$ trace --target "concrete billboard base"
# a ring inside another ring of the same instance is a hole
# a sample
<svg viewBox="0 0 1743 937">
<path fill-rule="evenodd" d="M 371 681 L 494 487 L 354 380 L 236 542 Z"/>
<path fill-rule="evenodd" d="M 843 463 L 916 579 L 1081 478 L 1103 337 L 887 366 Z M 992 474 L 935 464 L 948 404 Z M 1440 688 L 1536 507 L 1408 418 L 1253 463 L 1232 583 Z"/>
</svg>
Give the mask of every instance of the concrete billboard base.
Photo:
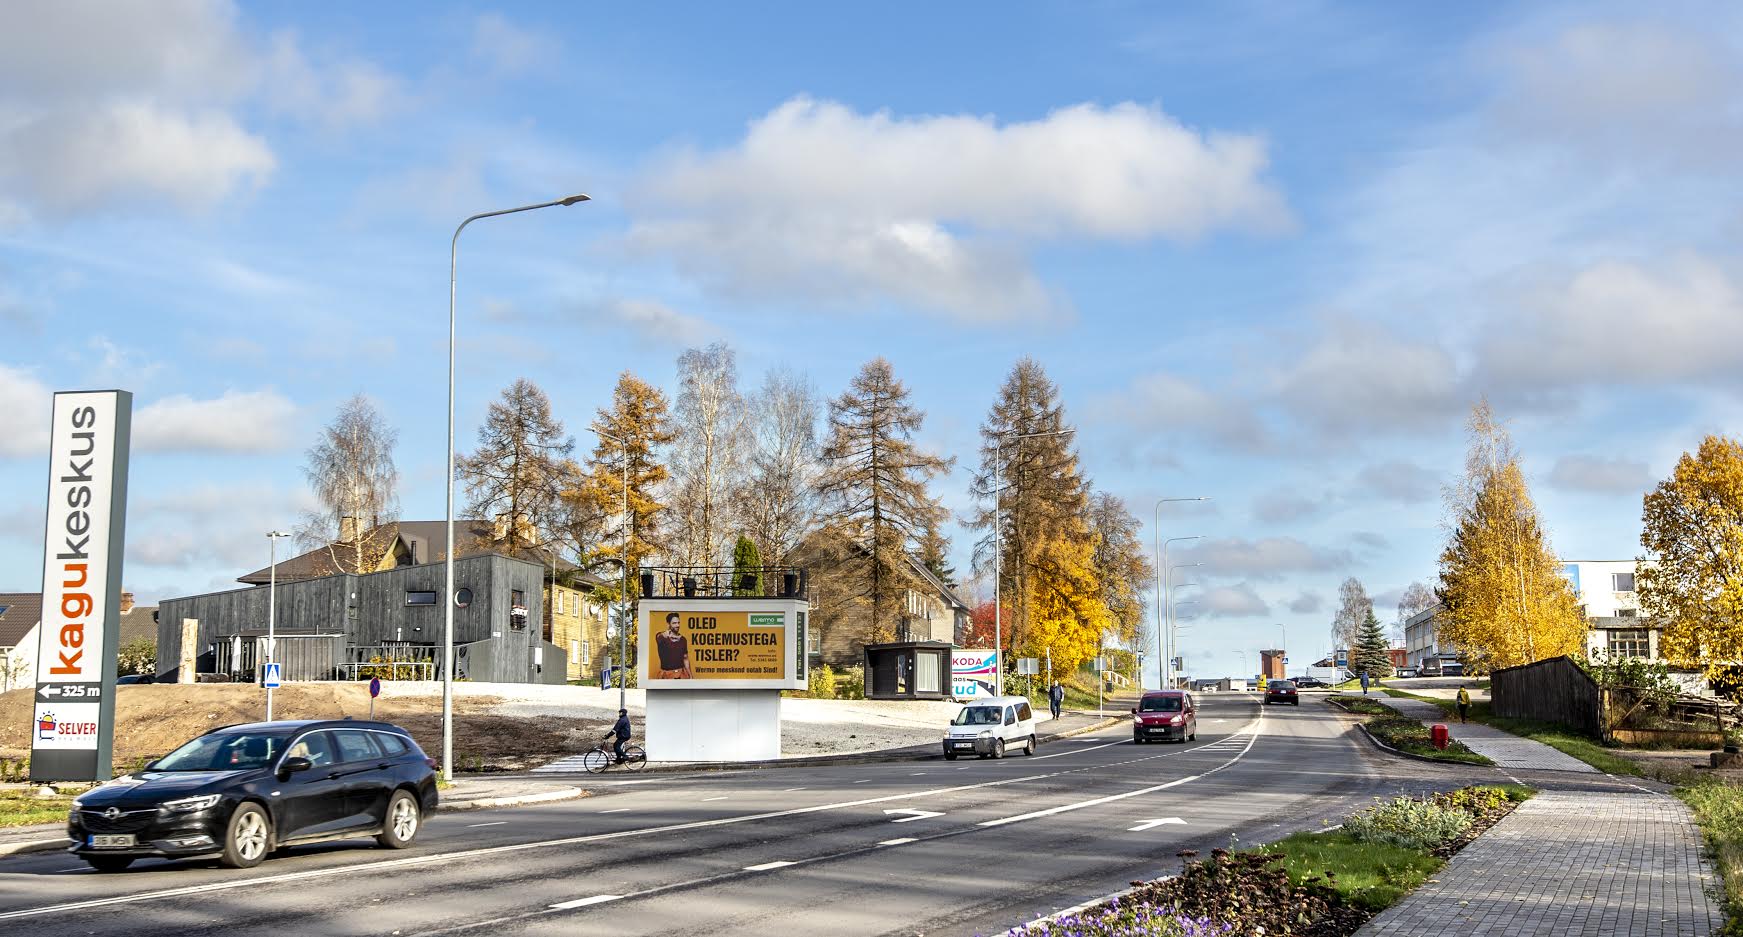
<svg viewBox="0 0 1743 937">
<path fill-rule="evenodd" d="M 781 752 L 780 690 L 710 690 L 665 689 L 647 694 L 645 733 L 649 761 L 729 762 L 779 759 Z"/>
</svg>

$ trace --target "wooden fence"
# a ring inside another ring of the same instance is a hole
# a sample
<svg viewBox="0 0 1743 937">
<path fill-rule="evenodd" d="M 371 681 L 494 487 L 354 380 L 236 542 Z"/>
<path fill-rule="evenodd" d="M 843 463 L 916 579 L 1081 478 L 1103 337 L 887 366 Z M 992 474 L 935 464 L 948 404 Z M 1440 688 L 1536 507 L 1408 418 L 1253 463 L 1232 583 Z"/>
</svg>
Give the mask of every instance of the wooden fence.
<svg viewBox="0 0 1743 937">
<path fill-rule="evenodd" d="M 1564 656 L 1495 671 L 1491 675 L 1491 711 L 1498 716 L 1533 720 L 1564 725 L 1596 737 L 1603 735 L 1601 693 L 1596 683 L 1571 659 Z"/>
</svg>

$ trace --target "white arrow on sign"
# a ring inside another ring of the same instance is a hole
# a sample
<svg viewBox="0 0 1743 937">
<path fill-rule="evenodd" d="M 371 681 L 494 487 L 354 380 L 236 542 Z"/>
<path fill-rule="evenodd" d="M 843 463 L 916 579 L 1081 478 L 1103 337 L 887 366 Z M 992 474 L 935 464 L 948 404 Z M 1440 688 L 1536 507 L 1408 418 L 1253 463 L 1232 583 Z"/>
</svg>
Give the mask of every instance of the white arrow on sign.
<svg viewBox="0 0 1743 937">
<path fill-rule="evenodd" d="M 1134 832 L 1144 831 L 1161 825 L 1172 824 L 1185 824 L 1184 820 L 1178 817 L 1169 817 L 1144 820 L 1137 825 L 1129 828 L 1129 831 Z"/>
<path fill-rule="evenodd" d="M 902 814 L 908 815 L 891 821 L 895 823 L 909 822 L 943 815 L 944 812 L 938 812 L 904 808 L 884 809 L 885 815 Z"/>
</svg>

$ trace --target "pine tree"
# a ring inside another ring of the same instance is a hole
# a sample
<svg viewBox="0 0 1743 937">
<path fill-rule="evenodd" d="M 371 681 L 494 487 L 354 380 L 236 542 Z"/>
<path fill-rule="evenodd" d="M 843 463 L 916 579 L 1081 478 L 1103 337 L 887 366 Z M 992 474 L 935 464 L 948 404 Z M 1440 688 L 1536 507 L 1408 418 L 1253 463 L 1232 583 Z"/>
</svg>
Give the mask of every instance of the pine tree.
<svg viewBox="0 0 1743 937">
<path fill-rule="evenodd" d="M 624 459 L 628 459 L 630 526 L 628 544 L 629 582 L 634 591 L 637 570 L 648 557 L 664 549 L 666 508 L 656 497 L 669 475 L 660 460 L 657 453 L 673 439 L 662 392 L 625 371 L 616 384 L 611 407 L 598 410 L 595 425 L 603 431 L 576 485 L 564 493 L 574 528 L 572 541 L 576 544 L 584 568 L 594 570 L 623 560 L 623 535 Z"/>
<path fill-rule="evenodd" d="M 1352 671 L 1358 674 L 1365 672 L 1375 679 L 1392 674 L 1392 665 L 1388 642 L 1384 630 L 1370 607 L 1356 634 L 1355 645 L 1351 652 L 1350 662 Z"/>
<path fill-rule="evenodd" d="M 948 554 L 950 542 L 936 524 L 922 532 L 917 545 L 917 558 L 925 569 L 941 582 L 952 589 L 956 587 L 956 572 L 949 562 Z"/>
<path fill-rule="evenodd" d="M 850 601 L 869 603 L 872 641 L 890 640 L 894 633 L 893 623 L 900 610 L 902 593 L 914 581 L 906 558 L 921 534 L 943 522 L 946 512 L 927 490 L 929 481 L 949 469 L 950 461 L 919 451 L 912 439 L 924 423 L 924 414 L 909 404 L 907 389 L 895 378 L 889 362 L 878 357 L 864 365 L 844 394 L 829 405 L 829 438 L 824 450 L 826 465 L 818 484 L 828 534 L 851 545 L 858 559 L 849 559 L 840 580 L 852 583 L 848 595 L 835 597 L 838 603 Z"/>
<path fill-rule="evenodd" d="M 756 543 L 747 536 L 740 535 L 736 541 L 733 553 L 733 571 L 732 586 L 734 595 L 742 597 L 757 597 L 762 595 L 762 565 Z M 746 586 L 747 578 L 750 584 Z"/>
<path fill-rule="evenodd" d="M 1444 607 L 1438 634 L 1460 651 L 1471 671 L 1481 673 L 1562 655 L 1582 653 L 1586 629 L 1571 585 L 1561 574 L 1561 563 L 1551 548 L 1527 488 L 1519 457 L 1485 400 L 1474 407 L 1468 426 L 1472 437 L 1464 478 L 1448 492 L 1451 535 L 1440 559 L 1440 585 L 1436 592 Z"/>
<path fill-rule="evenodd" d="M 552 415 L 549 398 L 536 384 L 521 378 L 504 390 L 500 400 L 492 403 L 479 433 L 479 447 L 473 455 L 459 457 L 455 468 L 470 497 L 468 511 L 476 517 L 497 522 L 492 546 L 513 553 L 541 543 L 561 522 L 562 493 L 574 483 L 574 465 L 568 459 L 574 441 L 564 433 L 563 424 Z"/>
</svg>

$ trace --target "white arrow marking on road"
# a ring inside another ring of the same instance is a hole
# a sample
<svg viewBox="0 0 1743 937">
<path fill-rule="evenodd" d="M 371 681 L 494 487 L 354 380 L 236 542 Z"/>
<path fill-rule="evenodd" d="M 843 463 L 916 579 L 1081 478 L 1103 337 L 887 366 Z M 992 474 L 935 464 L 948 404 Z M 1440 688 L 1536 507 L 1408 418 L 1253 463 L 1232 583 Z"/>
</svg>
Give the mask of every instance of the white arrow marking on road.
<svg viewBox="0 0 1743 937">
<path fill-rule="evenodd" d="M 885 815 L 908 814 L 891 822 L 897 823 L 908 822 L 944 815 L 942 811 L 930 811 L 906 808 L 884 809 Z"/>
<path fill-rule="evenodd" d="M 1150 819 L 1142 821 L 1137 825 L 1129 828 L 1129 831 L 1134 832 L 1144 831 L 1161 825 L 1172 824 L 1186 824 L 1183 819 L 1176 817 L 1167 817 L 1169 818 Z"/>
</svg>

